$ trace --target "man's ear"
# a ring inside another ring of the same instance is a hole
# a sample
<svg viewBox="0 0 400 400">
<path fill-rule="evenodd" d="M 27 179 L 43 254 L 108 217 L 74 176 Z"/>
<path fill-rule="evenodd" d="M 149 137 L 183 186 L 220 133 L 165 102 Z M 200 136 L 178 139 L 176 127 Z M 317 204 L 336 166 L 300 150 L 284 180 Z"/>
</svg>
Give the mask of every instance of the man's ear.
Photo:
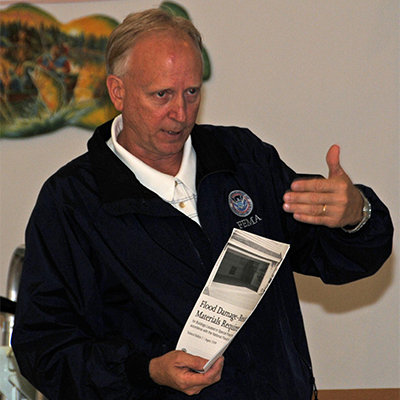
<svg viewBox="0 0 400 400">
<path fill-rule="evenodd" d="M 106 82 L 110 98 L 113 103 L 116 110 L 121 112 L 123 109 L 125 93 L 125 87 L 124 83 L 121 78 L 118 77 L 114 75 L 109 75 Z"/>
</svg>

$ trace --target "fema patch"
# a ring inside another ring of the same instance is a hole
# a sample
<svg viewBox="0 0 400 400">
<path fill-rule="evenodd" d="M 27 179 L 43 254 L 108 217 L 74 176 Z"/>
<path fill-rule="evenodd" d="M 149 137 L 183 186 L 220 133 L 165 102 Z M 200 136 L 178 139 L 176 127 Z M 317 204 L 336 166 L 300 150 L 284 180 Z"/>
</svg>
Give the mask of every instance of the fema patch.
<svg viewBox="0 0 400 400">
<path fill-rule="evenodd" d="M 251 214 L 253 207 L 253 202 L 249 195 L 244 192 L 240 190 L 234 190 L 229 194 L 228 199 L 229 205 L 232 212 L 236 215 L 241 217 L 245 217 Z"/>
</svg>

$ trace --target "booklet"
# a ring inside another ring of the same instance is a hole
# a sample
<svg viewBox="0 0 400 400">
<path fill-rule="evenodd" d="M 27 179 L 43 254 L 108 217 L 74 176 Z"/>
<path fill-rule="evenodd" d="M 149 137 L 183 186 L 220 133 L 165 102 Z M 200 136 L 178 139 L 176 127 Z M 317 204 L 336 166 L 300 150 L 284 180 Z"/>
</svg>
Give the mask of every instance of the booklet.
<svg viewBox="0 0 400 400">
<path fill-rule="evenodd" d="M 275 241 L 241 230 L 234 228 L 229 239 L 216 262 L 214 267 L 181 333 L 176 349 L 202 357 L 208 360 L 201 372 L 206 372 L 225 351 L 235 336 L 257 306 L 274 278 L 289 249 L 290 245 Z"/>
</svg>

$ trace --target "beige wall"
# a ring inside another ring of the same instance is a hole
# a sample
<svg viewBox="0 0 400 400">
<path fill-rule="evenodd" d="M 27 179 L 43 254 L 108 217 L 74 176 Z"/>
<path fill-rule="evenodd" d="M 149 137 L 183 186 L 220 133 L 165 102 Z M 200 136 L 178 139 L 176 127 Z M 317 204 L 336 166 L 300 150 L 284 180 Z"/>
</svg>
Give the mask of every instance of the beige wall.
<svg viewBox="0 0 400 400">
<path fill-rule="evenodd" d="M 399 180 L 398 23 L 398 2 L 394 0 L 276 1 L 264 0 L 220 0 L 206 1 L 180 0 L 204 36 L 205 44 L 212 60 L 213 76 L 205 85 L 203 106 L 199 122 L 247 126 L 265 140 L 275 145 L 286 162 L 300 172 L 326 173 L 325 154 L 331 143 L 339 143 L 342 147 L 342 164 L 354 181 L 372 186 L 391 209 L 395 225 L 399 228 Z M 326 389 L 347 388 L 399 387 L 399 240 L 396 236 L 394 254 L 374 277 L 342 287 L 327 287 L 314 278 L 298 277 L 298 284 L 318 386 Z M 15 247 L 24 241 L 24 229 L 39 190 L 44 180 L 65 162 L 85 151 L 90 132 L 72 128 L 66 128 L 51 134 L 24 140 L 0 140 L 0 277 L 0 294 L 5 295 L 7 269 L 11 254 Z M 156 1 L 113 0 L 81 3 L 43 4 L 44 8 L 62 22 L 93 13 L 102 13 L 121 20 L 127 13 L 160 4 Z"/>
</svg>

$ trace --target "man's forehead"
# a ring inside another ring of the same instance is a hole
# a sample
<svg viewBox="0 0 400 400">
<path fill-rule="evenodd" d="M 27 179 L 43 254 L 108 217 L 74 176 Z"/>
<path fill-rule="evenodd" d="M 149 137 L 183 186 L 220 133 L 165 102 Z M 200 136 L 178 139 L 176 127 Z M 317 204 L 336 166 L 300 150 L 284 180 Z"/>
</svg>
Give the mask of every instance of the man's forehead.
<svg viewBox="0 0 400 400">
<path fill-rule="evenodd" d="M 186 69 L 185 73 L 190 75 L 199 73 L 202 77 L 202 60 L 200 52 L 191 38 L 183 38 L 174 36 L 170 31 L 168 36 L 162 35 L 162 32 L 152 32 L 147 34 L 135 43 L 129 56 L 128 67 L 127 73 L 132 76 L 137 74 L 149 76 L 157 73 L 157 75 L 179 73 L 175 68 L 180 65 L 179 70 L 181 74 Z"/>
</svg>

